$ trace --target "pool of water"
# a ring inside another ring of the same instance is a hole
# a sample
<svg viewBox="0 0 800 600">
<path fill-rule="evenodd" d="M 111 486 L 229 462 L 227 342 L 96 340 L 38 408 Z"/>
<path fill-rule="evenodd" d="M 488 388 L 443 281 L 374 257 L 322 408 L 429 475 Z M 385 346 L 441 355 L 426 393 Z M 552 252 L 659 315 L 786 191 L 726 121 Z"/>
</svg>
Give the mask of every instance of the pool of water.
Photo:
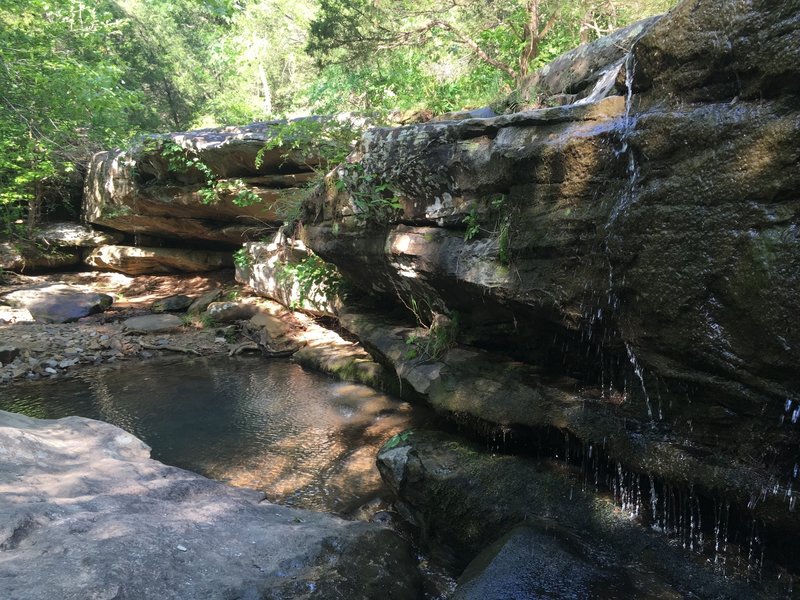
<svg viewBox="0 0 800 600">
<path fill-rule="evenodd" d="M 389 437 L 407 428 L 421 426 L 431 418 L 420 409 L 361 385 L 343 383 L 321 374 L 310 372 L 289 361 L 251 358 L 178 359 L 126 364 L 87 372 L 74 378 L 30 383 L 0 390 L 0 408 L 40 418 L 55 418 L 78 415 L 106 421 L 129 431 L 152 447 L 152 458 L 236 485 L 263 490 L 269 500 L 306 508 L 349 514 L 363 504 L 382 495 L 384 490 L 375 465 L 376 452 Z"/>
</svg>

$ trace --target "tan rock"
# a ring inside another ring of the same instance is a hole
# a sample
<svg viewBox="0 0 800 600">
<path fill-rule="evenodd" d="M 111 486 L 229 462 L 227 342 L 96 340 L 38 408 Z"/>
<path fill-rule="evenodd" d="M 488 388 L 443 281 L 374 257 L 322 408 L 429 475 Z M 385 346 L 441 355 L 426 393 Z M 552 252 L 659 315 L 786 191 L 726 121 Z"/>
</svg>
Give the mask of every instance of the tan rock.
<svg viewBox="0 0 800 600">
<path fill-rule="evenodd" d="M 122 272 L 131 275 L 180 272 L 204 272 L 217 270 L 233 266 L 232 254 L 226 252 L 177 248 L 167 248 L 116 246 L 103 246 L 94 250 L 84 261 L 90 266 Z"/>
</svg>

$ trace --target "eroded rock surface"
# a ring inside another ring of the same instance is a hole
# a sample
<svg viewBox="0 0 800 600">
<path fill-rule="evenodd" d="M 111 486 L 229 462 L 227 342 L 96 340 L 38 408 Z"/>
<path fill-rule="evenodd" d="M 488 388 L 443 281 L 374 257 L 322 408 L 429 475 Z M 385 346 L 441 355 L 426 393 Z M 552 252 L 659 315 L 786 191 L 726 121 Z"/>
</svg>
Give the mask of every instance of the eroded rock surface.
<svg viewBox="0 0 800 600">
<path fill-rule="evenodd" d="M 496 600 L 511 598 L 624 597 L 647 598 L 716 597 L 735 598 L 771 597 L 772 590 L 763 590 L 739 577 L 728 579 L 707 566 L 688 562 L 681 549 L 635 522 L 627 511 L 618 511 L 611 503 L 582 488 L 580 481 L 560 466 L 520 457 L 495 454 L 455 436 L 424 430 L 412 430 L 393 437 L 378 455 L 378 466 L 385 481 L 399 495 L 398 509 L 421 529 L 421 536 L 427 550 L 460 573 L 468 563 L 454 597 Z M 675 537 L 687 535 L 689 531 L 676 531 Z"/>
<path fill-rule="evenodd" d="M 572 400 L 558 404 L 535 392 L 524 397 L 510 391 L 530 380 L 493 380 L 495 391 L 479 400 L 454 392 L 449 398 L 467 414 L 499 424 L 537 421 L 573 432 L 590 444 L 598 440 L 573 429 L 580 415 L 608 414 L 610 422 L 595 420 L 589 430 L 618 430 L 632 451 L 611 457 L 625 461 L 662 451 L 691 460 L 653 460 L 643 472 L 686 486 L 703 486 L 734 464 L 745 468 L 723 486 L 735 490 L 736 502 L 758 512 L 771 503 L 768 520 L 799 531 L 794 506 L 800 402 L 800 333 L 795 315 L 800 313 L 800 118 L 798 41 L 800 2 L 721 3 L 708 0 L 688 0 L 635 36 L 604 99 L 500 116 L 370 130 L 355 156 L 368 176 L 388 187 L 403 209 L 392 215 L 371 215 L 368 203 L 330 185 L 307 210 L 306 244 L 381 303 L 406 305 L 428 324 L 436 313 L 458 318 L 457 340 L 522 361 L 551 380 L 567 382 Z M 583 53 L 580 81 L 598 81 L 602 63 Z M 440 368 L 432 361 L 409 374 Z"/>
<path fill-rule="evenodd" d="M 0 411 L 0 550 L 0 596 L 19 600 L 70 599 L 125 597 L 146 600 L 244 598 L 417 598 L 419 578 L 409 547 L 390 531 L 365 523 L 348 522 L 328 515 L 287 508 L 262 502 L 258 492 L 233 488 L 149 459 L 149 448 L 133 436 L 109 424 L 76 417 L 47 422 Z"/>
<path fill-rule="evenodd" d="M 264 122 L 241 127 L 228 127 L 167 134 L 146 139 L 129 149 L 98 153 L 91 161 L 86 180 L 83 217 L 89 222 L 131 233 L 152 235 L 166 238 L 238 245 L 247 240 L 260 237 L 265 229 L 276 228 L 284 219 L 276 213 L 275 204 L 295 194 L 313 175 L 312 167 L 318 160 L 314 157 L 287 153 L 287 149 L 277 148 L 262 152 L 257 162 L 257 156 L 280 122 Z M 187 165 L 188 157 L 199 159 L 205 166 L 205 172 Z M 214 177 L 214 192 L 209 197 L 209 174 Z M 175 151 L 181 154 L 183 160 L 175 158 Z"/>
</svg>

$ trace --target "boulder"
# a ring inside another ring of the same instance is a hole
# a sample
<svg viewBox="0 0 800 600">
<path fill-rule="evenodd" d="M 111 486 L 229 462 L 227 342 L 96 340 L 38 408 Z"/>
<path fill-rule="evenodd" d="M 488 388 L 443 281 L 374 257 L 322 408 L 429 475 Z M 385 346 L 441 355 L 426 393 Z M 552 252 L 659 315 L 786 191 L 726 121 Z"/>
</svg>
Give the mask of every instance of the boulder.
<svg viewBox="0 0 800 600">
<path fill-rule="evenodd" d="M 264 151 L 264 145 L 285 122 L 253 123 L 247 126 L 206 129 L 148 137 L 128 149 L 97 153 L 91 160 L 86 179 L 83 212 L 85 221 L 131 233 L 152 235 L 174 239 L 224 243 L 236 246 L 249 239 L 261 237 L 265 229 L 276 228 L 284 219 L 275 211 L 279 206 L 297 201 L 301 188 L 315 176 L 313 170 L 318 158 L 280 148 Z M 174 156 L 168 153 L 176 148 L 204 164 L 203 171 L 187 165 L 174 165 Z"/>
<path fill-rule="evenodd" d="M 258 307 L 253 304 L 234 302 L 211 302 L 206 309 L 206 313 L 214 322 L 227 323 L 242 320 L 247 320 L 251 318 L 259 312 Z"/>
<path fill-rule="evenodd" d="M 92 267 L 116 271 L 131 275 L 185 272 L 208 272 L 233 267 L 233 260 L 230 252 L 180 248 L 115 246 L 101 246 L 86 257 L 85 262 Z"/>
<path fill-rule="evenodd" d="M 76 417 L 47 422 L 0 411 L 0 453 L 11 459 L 0 462 L 0 547 L 4 552 L 0 567 L 0 596 L 20 600 L 127 597 L 142 600 L 182 600 L 188 598 L 350 598 L 366 600 L 379 597 L 413 600 L 418 597 L 420 579 L 410 547 L 391 531 L 369 523 L 349 522 L 324 514 L 263 503 L 260 492 L 233 488 L 149 459 L 149 448 L 135 437 L 109 424 Z"/>
<path fill-rule="evenodd" d="M 0 297 L 0 301 L 13 307 L 27 309 L 35 320 L 50 323 L 62 323 L 76 321 L 81 318 L 106 310 L 113 302 L 113 298 L 106 294 L 84 292 L 77 288 L 62 284 L 41 284 L 23 288 L 7 293 Z"/>
<path fill-rule="evenodd" d="M 796 504 L 800 401 L 800 329 L 795 325 L 800 308 L 800 202 L 799 1 L 733 3 L 724 10 L 712 0 L 686 0 L 670 13 L 636 32 L 618 59 L 620 73 L 601 99 L 486 118 L 371 129 L 353 156 L 366 176 L 354 180 L 352 167 L 342 166 L 334 176 L 346 185 L 327 185 L 306 207 L 303 240 L 318 256 L 335 265 L 347 280 L 376 298 L 377 305 L 405 305 L 427 325 L 436 313 L 458 317 L 457 340 L 489 352 L 484 363 L 519 361 L 534 378 L 483 377 L 487 392 L 474 397 L 452 377 L 455 394 L 439 394 L 450 407 L 495 424 L 518 422 L 561 428 L 590 444 L 622 434 L 629 441 L 613 450 L 611 458 L 688 487 L 709 486 L 778 527 L 800 533 Z M 617 50 L 605 43 L 581 49 L 575 73 L 587 91 Z M 423 371 L 458 372 L 448 361 L 419 364 L 407 374 L 425 384 Z M 539 80 L 566 81 L 570 70 L 563 65 L 539 72 Z M 567 401 L 553 401 L 547 393 L 517 394 L 520 385 L 565 392 Z M 395 212 L 381 210 L 389 199 L 402 206 Z M 382 191 L 364 189 L 365 181 L 379 182 Z M 635 458 L 671 455 L 670 460 Z"/>
<path fill-rule="evenodd" d="M 193 304 L 193 299 L 185 295 L 179 294 L 160 299 L 153 302 L 150 308 L 153 313 L 176 312 L 186 311 Z"/>
<path fill-rule="evenodd" d="M 20 354 L 21 350 L 17 346 L 9 345 L 2 345 L 0 348 L 0 365 L 8 364 L 16 359 Z"/>
<path fill-rule="evenodd" d="M 210 304 L 218 299 L 222 292 L 222 290 L 217 289 L 205 293 L 193 300 L 186 312 L 191 315 L 199 314 L 205 312 Z"/>
<path fill-rule="evenodd" d="M 150 314 L 126 319 L 123 324 L 124 328 L 128 330 L 139 331 L 146 333 L 164 333 L 178 330 L 183 326 L 183 322 L 180 317 L 170 314 Z"/>
<path fill-rule="evenodd" d="M 273 242 L 251 242 L 244 244 L 242 251 L 244 258 L 237 262 L 236 279 L 252 288 L 259 295 L 274 300 L 289 308 L 301 310 L 319 316 L 335 316 L 341 301 L 339 295 L 340 277 L 335 267 L 308 252 L 303 243 L 299 241 L 292 242 L 279 233 Z"/>
</svg>

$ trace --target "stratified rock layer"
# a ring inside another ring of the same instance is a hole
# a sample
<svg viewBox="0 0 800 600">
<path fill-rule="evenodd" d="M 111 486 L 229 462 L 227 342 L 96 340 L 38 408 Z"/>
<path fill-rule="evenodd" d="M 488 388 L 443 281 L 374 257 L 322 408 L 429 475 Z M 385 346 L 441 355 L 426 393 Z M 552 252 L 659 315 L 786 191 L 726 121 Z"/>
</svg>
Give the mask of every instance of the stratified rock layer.
<svg viewBox="0 0 800 600">
<path fill-rule="evenodd" d="M 98 153 L 91 161 L 86 180 L 83 211 L 84 220 L 130 233 L 201 242 L 213 242 L 236 246 L 283 220 L 275 212 L 275 204 L 292 195 L 313 176 L 314 157 L 294 155 L 284 156 L 288 150 L 277 148 L 263 152 L 257 162 L 257 156 L 279 123 L 271 122 L 244 126 L 173 133 L 148 139 L 129 149 Z M 187 165 L 189 156 L 203 162 L 206 173 Z M 209 172 L 214 178 L 217 197 L 204 197 L 210 190 Z M 180 148 L 185 155 L 183 160 L 168 157 L 168 151 Z M 244 204 L 236 197 L 243 191 L 249 195 Z"/>
<path fill-rule="evenodd" d="M 557 426 L 591 445 L 605 442 L 604 421 L 580 428 L 581 414 L 605 414 L 633 452 L 612 459 L 649 456 L 659 446 L 704 467 L 698 470 L 678 460 L 654 460 L 641 472 L 682 484 L 713 487 L 751 509 L 770 503 L 770 518 L 799 531 L 796 511 L 798 422 L 800 413 L 800 326 L 800 220 L 800 3 L 687 1 L 637 34 L 630 53 L 610 64 L 575 54 L 598 72 L 617 65 L 618 74 L 605 99 L 494 117 L 370 130 L 356 155 L 367 175 L 391 191 L 404 208 L 389 218 L 376 210 L 383 198 L 328 187 L 308 209 L 304 240 L 313 251 L 334 264 L 351 281 L 376 296 L 400 301 L 425 321 L 440 312 L 459 319 L 458 340 L 504 353 L 571 387 L 571 402 L 549 402 L 539 394 L 507 393 L 503 378 L 495 379 L 495 393 L 452 395 L 447 402 L 468 414 L 494 423 Z M 708 472 L 722 474 L 734 464 L 741 476 L 707 479 Z M 582 82 L 600 81 L 582 71 Z"/>
<path fill-rule="evenodd" d="M 328 515 L 287 508 L 262 502 L 257 492 L 233 488 L 149 459 L 149 448 L 131 435 L 111 425 L 78 417 L 50 421 L 33 419 L 0 411 L 0 552 L 0 597 L 21 600 L 108 598 L 135 598 L 139 600 L 165 600 L 247 598 L 418 598 L 419 579 L 408 547 L 392 532 L 367 523 L 348 522 Z"/>
<path fill-rule="evenodd" d="M 131 275 L 182 272 L 205 272 L 219 270 L 233 266 L 233 259 L 230 252 L 197 249 L 150 247 L 118 246 L 109 245 L 97 248 L 85 258 L 85 262 L 92 267 L 116 271 Z"/>
</svg>

